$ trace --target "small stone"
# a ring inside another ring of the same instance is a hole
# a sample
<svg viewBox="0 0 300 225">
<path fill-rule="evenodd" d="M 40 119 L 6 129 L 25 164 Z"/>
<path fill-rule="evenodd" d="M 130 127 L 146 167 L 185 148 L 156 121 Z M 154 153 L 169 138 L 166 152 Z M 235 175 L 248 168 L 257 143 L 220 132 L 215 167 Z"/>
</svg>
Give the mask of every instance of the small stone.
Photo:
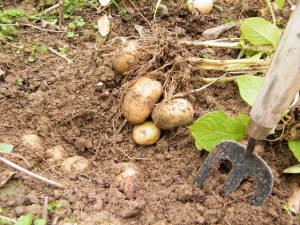
<svg viewBox="0 0 300 225">
<path fill-rule="evenodd" d="M 96 210 L 102 210 L 104 207 L 104 202 L 100 196 L 99 195 L 96 199 L 96 203 L 93 205 L 93 209 Z"/>
<path fill-rule="evenodd" d="M 66 156 L 66 152 L 64 148 L 61 146 L 56 146 L 52 148 L 51 148 L 46 151 L 47 156 L 52 160 L 50 161 L 59 161 L 63 160 Z"/>
</svg>

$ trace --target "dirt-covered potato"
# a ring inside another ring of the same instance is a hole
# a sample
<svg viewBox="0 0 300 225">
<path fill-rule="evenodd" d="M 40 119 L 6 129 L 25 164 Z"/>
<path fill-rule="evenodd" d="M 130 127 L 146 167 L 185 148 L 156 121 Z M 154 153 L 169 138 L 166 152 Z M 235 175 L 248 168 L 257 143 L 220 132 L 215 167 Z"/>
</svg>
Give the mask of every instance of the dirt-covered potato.
<svg viewBox="0 0 300 225">
<path fill-rule="evenodd" d="M 142 145 L 151 145 L 157 142 L 159 138 L 161 133 L 159 127 L 158 129 L 152 121 L 148 121 L 144 123 L 139 125 L 136 125 L 133 130 L 133 138 L 136 143 Z"/>
<path fill-rule="evenodd" d="M 135 124 L 141 124 L 147 119 L 155 105 L 158 101 L 162 93 L 162 87 L 161 83 L 155 80 L 146 77 L 142 77 L 137 80 L 127 91 L 125 95 L 123 100 L 122 107 L 124 115 L 129 122 Z"/>
<path fill-rule="evenodd" d="M 38 135 L 34 134 L 27 134 L 22 136 L 22 142 L 24 146 L 33 150 L 42 150 L 43 148 L 43 143 L 41 139 Z"/>
<path fill-rule="evenodd" d="M 165 130 L 168 130 L 177 127 L 190 125 L 192 123 L 194 115 L 194 112 L 192 104 L 188 101 L 184 99 L 180 98 L 176 98 L 178 99 L 173 99 L 165 103 L 161 103 L 156 106 L 153 110 L 152 115 L 152 119 L 158 128 Z"/>
<path fill-rule="evenodd" d="M 128 72 L 132 69 L 132 65 L 133 65 L 135 61 L 135 57 L 133 54 L 127 53 L 120 53 L 113 57 L 112 62 L 112 67 L 117 73 L 122 75 Z"/>
<path fill-rule="evenodd" d="M 86 171 L 89 167 L 89 163 L 87 159 L 81 156 L 74 156 L 69 158 L 68 158 L 65 160 L 63 162 L 61 167 L 63 171 L 69 174 L 79 174 Z"/>
<path fill-rule="evenodd" d="M 46 153 L 47 155 L 50 159 L 50 161 L 58 161 L 62 160 L 66 157 L 66 153 L 65 149 L 61 146 L 57 145 L 59 146 L 52 147 L 54 148 L 47 149 Z"/>
</svg>

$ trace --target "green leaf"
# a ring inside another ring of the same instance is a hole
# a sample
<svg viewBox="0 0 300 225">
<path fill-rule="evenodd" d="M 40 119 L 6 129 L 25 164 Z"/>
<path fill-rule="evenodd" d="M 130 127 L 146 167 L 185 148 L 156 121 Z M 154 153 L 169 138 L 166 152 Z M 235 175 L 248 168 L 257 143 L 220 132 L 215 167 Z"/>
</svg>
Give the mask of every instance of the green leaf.
<svg viewBox="0 0 300 225">
<path fill-rule="evenodd" d="M 34 225 L 46 225 L 46 221 L 43 219 L 37 219 L 34 221 Z"/>
<path fill-rule="evenodd" d="M 11 153 L 13 149 L 14 146 L 11 144 L 4 143 L 0 143 L 0 152 L 5 153 Z"/>
<path fill-rule="evenodd" d="M 248 18 L 244 20 L 240 23 L 240 28 L 242 33 L 242 37 L 247 40 L 252 44 L 256 46 L 267 45 L 271 45 L 275 48 L 276 47 L 281 35 L 282 31 L 278 28 L 268 21 L 262 18 L 256 17 L 252 17 L 254 18 Z"/>
<path fill-rule="evenodd" d="M 300 173 L 300 164 L 298 164 L 287 168 L 282 172 L 284 173 Z"/>
<path fill-rule="evenodd" d="M 57 201 L 54 201 L 48 204 L 48 205 L 47 209 L 52 213 L 58 208 L 60 208 L 63 204 L 64 203 L 60 200 L 55 200 Z"/>
<path fill-rule="evenodd" d="M 40 46 L 40 52 L 43 53 L 47 53 L 48 51 L 48 50 L 47 46 L 43 44 L 43 45 Z"/>
<path fill-rule="evenodd" d="M 289 148 L 292 152 L 295 157 L 298 161 L 299 163 L 300 161 L 300 140 L 289 140 L 288 142 L 288 146 Z"/>
<path fill-rule="evenodd" d="M 246 102 L 252 107 L 256 99 L 256 97 L 262 85 L 264 78 L 251 75 L 244 75 L 246 76 L 241 76 L 236 79 L 237 85 L 238 85 L 240 94 L 242 99 Z"/>
<path fill-rule="evenodd" d="M 30 55 L 28 58 L 29 63 L 30 62 L 34 62 L 35 60 L 34 56 Z"/>
<path fill-rule="evenodd" d="M 23 216 L 20 217 L 15 225 L 31 225 L 32 223 L 32 216 L 30 213 L 29 215 Z"/>
<path fill-rule="evenodd" d="M 216 111 L 207 114 L 197 119 L 194 124 L 188 127 L 190 130 L 195 140 L 196 146 L 198 150 L 204 149 L 210 151 L 219 143 L 225 140 L 231 140 L 240 141 L 243 137 L 246 132 L 248 123 L 250 119 L 248 115 L 244 114 L 240 114 L 238 117 L 230 116 L 226 115 L 223 111 Z"/>
<path fill-rule="evenodd" d="M 280 10 L 282 9 L 285 3 L 285 0 L 275 0 L 275 4 L 277 5 Z"/>
<path fill-rule="evenodd" d="M 67 35 L 68 38 L 73 38 L 75 35 L 75 33 L 73 32 L 68 32 Z"/>
</svg>

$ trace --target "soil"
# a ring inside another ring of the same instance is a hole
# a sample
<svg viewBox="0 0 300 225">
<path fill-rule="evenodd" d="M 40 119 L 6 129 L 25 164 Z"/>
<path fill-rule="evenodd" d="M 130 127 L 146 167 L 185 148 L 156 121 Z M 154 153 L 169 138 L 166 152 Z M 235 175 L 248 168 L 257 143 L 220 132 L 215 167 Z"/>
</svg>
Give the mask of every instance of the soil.
<svg viewBox="0 0 300 225">
<path fill-rule="evenodd" d="M 6 158 L 36 173 L 64 184 L 67 188 L 61 189 L 53 187 L 13 170 L 1 163 L 0 168 L 1 181 L 0 196 L 1 215 L 14 218 L 31 212 L 35 217 L 41 217 L 45 197 L 50 202 L 58 200 L 62 201 L 62 206 L 50 212 L 48 217 L 49 225 L 53 220 L 66 221 L 75 221 L 81 225 L 112 224 L 132 225 L 137 224 L 156 225 L 229 224 L 279 224 L 297 224 L 298 222 L 282 208 L 295 189 L 299 187 L 299 177 L 283 174 L 282 170 L 297 163 L 284 142 L 261 141 L 256 150 L 271 168 L 274 175 L 274 187 L 265 204 L 259 207 L 249 206 L 247 200 L 254 190 L 251 180 L 245 180 L 236 192 L 229 197 L 222 198 L 219 193 L 230 171 L 216 168 L 202 189 L 193 186 L 197 171 L 207 156 L 206 152 L 197 151 L 188 129 L 183 127 L 170 131 L 164 131 L 158 143 L 152 146 L 137 146 L 132 139 L 133 125 L 125 123 L 120 111 L 120 102 L 125 89 L 135 77 L 149 74 L 161 81 L 167 81 L 172 76 L 179 80 L 175 89 L 178 92 L 201 87 L 198 77 L 218 77 L 222 73 L 198 71 L 195 67 L 182 62 L 186 56 L 200 56 L 206 53 L 212 53 L 212 58 L 237 58 L 238 51 L 179 46 L 175 43 L 178 38 L 198 39 L 205 29 L 219 25 L 229 20 L 237 21 L 252 16 L 262 16 L 270 20 L 264 1 L 240 1 L 235 4 L 231 4 L 218 0 L 211 14 L 207 16 L 194 15 L 187 11 L 182 1 L 166 1 L 167 13 L 159 13 L 154 21 L 152 10 L 156 2 L 142 1 L 127 2 L 125 6 L 131 17 L 131 22 L 125 21 L 115 8 L 111 8 L 112 22 L 111 32 L 107 38 L 103 38 L 93 29 L 84 29 L 78 38 L 68 39 L 65 34 L 40 31 L 29 27 L 20 28 L 19 33 L 10 43 L 17 46 L 21 40 L 25 46 L 25 51 L 17 55 L 17 49 L 8 44 L 0 45 L 0 68 L 5 72 L 0 81 L 0 142 L 10 143 L 14 145 L 14 153 L 23 156 L 30 164 L 29 168 L 23 160 L 11 155 L 5 155 Z M 196 118 L 210 111 L 223 110 L 230 114 L 248 113 L 250 109 L 240 98 L 237 87 L 234 83 L 214 84 L 203 91 L 188 97 L 194 106 Z M 111 69 L 111 58 L 121 47 L 120 37 L 130 37 L 142 43 L 140 60 L 134 65 L 134 69 L 126 76 L 120 76 Z M 62 162 L 49 159 L 45 150 L 61 145 L 65 150 L 68 157 L 78 155 L 87 158 L 90 164 L 88 169 L 78 174 L 68 174 L 61 169 Z M 65 44 L 69 44 L 68 57 L 74 62 L 69 64 L 62 58 L 48 51 L 31 64 L 28 60 L 30 43 L 41 44 L 57 49 Z M 118 176 L 122 169 L 132 165 L 139 172 L 133 184 L 129 183 L 128 189 L 134 189 L 128 197 L 126 189 L 119 183 Z M 42 146 L 38 148 L 30 148 L 22 143 L 23 134 L 36 134 L 41 138 Z M 88 8 L 78 13 L 87 21 L 95 22 L 99 16 L 94 10 Z M 3 4 L 4 8 L 17 7 L 32 9 L 32 5 L 17 1 Z M 281 11 L 276 11 L 276 15 L 286 21 L 289 15 L 288 6 Z M 237 26 L 219 37 L 239 36 L 239 30 Z M 133 24 L 144 26 L 146 38 L 140 37 Z M 96 85 L 101 81 L 103 86 Z"/>
</svg>

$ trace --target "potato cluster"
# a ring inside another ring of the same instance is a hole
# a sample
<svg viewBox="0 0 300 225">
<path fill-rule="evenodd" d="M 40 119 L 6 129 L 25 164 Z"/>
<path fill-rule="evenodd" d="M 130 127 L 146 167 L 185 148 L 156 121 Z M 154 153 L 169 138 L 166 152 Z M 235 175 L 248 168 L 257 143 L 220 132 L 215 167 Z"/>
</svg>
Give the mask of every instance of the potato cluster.
<svg viewBox="0 0 300 225">
<path fill-rule="evenodd" d="M 131 123 L 135 125 L 133 132 L 133 139 L 137 144 L 144 145 L 151 145 L 157 142 L 160 136 L 161 132 L 160 130 L 170 130 L 177 127 L 190 125 L 193 122 L 194 112 L 192 104 L 188 101 L 182 98 L 178 98 L 165 102 L 158 103 L 163 93 L 163 88 L 161 82 L 145 77 L 141 77 L 134 82 L 128 89 L 124 97 L 122 104 L 122 108 L 125 118 Z M 151 114 L 152 120 L 147 121 Z"/>
</svg>

